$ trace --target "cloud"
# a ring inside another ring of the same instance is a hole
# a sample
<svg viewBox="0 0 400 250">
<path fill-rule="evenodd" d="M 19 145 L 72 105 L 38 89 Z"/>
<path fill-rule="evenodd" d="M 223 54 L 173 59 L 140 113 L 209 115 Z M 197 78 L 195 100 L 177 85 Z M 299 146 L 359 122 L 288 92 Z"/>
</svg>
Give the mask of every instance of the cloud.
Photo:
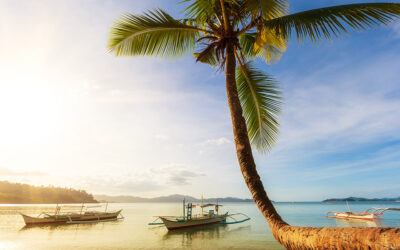
<svg viewBox="0 0 400 250">
<path fill-rule="evenodd" d="M 213 139 L 209 139 L 204 143 L 210 145 L 215 145 L 219 146 L 227 143 L 231 143 L 231 141 L 225 137 L 219 137 L 221 138 Z"/>
<path fill-rule="evenodd" d="M 24 172 L 15 171 L 5 168 L 0 168 L 0 176 L 44 176 L 48 174 L 38 171 L 22 171 Z"/>
<path fill-rule="evenodd" d="M 288 82 L 296 82 L 295 86 L 288 88 L 285 99 L 286 103 L 281 121 L 281 137 L 278 143 L 278 148 L 299 148 L 305 145 L 318 145 L 317 151 L 322 150 L 346 150 L 349 145 L 360 144 L 388 136 L 393 136 L 398 138 L 397 133 L 400 129 L 400 104 L 399 98 L 389 97 L 399 92 L 398 84 L 398 76 L 394 73 L 400 66 L 400 62 L 396 61 L 389 53 L 375 61 L 367 63 L 358 69 L 354 68 L 350 71 L 346 70 L 346 63 L 340 62 L 330 64 L 331 69 L 321 69 L 306 78 L 294 75 L 291 80 L 284 80 Z M 340 75 L 336 72 L 345 72 Z"/>
<path fill-rule="evenodd" d="M 206 175 L 200 172 L 192 170 L 194 168 L 187 165 L 181 164 L 169 164 L 162 167 L 155 167 L 145 170 L 132 173 L 121 173 L 121 175 L 110 175 L 104 174 L 88 177 L 75 177 L 80 180 L 78 182 L 78 187 L 88 190 L 93 193 L 103 193 L 112 195 L 117 194 L 142 195 L 146 196 L 150 194 L 154 195 L 160 191 L 178 186 L 189 185 L 196 179 Z"/>
<path fill-rule="evenodd" d="M 191 167 L 181 164 L 168 164 L 170 165 L 163 167 L 150 169 L 152 173 L 160 178 L 160 177 L 166 181 L 168 185 L 169 184 L 180 186 L 184 185 L 188 185 L 196 178 L 200 177 L 205 176 L 205 174 L 191 170 Z"/>
<path fill-rule="evenodd" d="M 81 179 L 79 185 L 95 193 L 120 194 L 127 194 L 146 193 L 161 190 L 166 187 L 151 179 L 146 180 L 133 177 L 127 178 L 119 176 L 112 176 L 114 177 L 106 176 L 96 176 L 94 177 L 86 177 Z"/>
<path fill-rule="evenodd" d="M 153 138 L 160 140 L 168 140 L 169 138 L 169 136 L 167 135 L 161 134 L 157 134 L 153 136 L 155 137 Z"/>
</svg>

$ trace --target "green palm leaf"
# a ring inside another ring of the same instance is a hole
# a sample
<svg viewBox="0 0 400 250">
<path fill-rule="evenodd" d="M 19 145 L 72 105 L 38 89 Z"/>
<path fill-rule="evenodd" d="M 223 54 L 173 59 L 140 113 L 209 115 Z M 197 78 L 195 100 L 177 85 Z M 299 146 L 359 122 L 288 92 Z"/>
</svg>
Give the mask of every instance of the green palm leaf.
<svg viewBox="0 0 400 250">
<path fill-rule="evenodd" d="M 277 18 L 264 22 L 264 26 L 268 28 L 275 29 L 275 31 L 286 39 L 290 37 L 293 28 L 297 34 L 297 38 L 300 42 L 308 37 L 314 42 L 322 38 L 331 39 L 332 37 L 339 37 L 342 32 L 348 34 L 347 29 L 352 28 L 356 30 L 364 29 L 382 24 L 386 24 L 399 17 L 400 13 L 400 3 L 368 3 L 366 4 L 353 4 L 322 8 L 297 13 Z"/>
<path fill-rule="evenodd" d="M 206 64 L 207 64 L 213 67 L 217 67 L 219 64 L 219 63 L 216 56 L 216 49 L 212 47 L 206 47 L 202 52 L 198 53 L 193 53 L 193 55 L 196 59 L 196 61 Z"/>
<path fill-rule="evenodd" d="M 220 12 L 219 0 L 185 0 L 180 3 L 192 2 L 188 7 L 184 9 L 185 13 L 191 17 L 201 22 L 205 22 L 207 20 L 211 20 L 216 13 L 217 9 Z"/>
<path fill-rule="evenodd" d="M 247 63 L 238 67 L 236 71 L 236 79 L 239 96 L 247 126 L 249 137 L 252 144 L 258 151 L 263 152 L 270 150 L 276 141 L 279 130 L 279 124 L 277 120 L 277 117 L 281 111 L 281 93 L 277 82 L 273 78 L 261 71 L 260 71 L 253 67 L 251 63 Z"/>
<path fill-rule="evenodd" d="M 199 31 L 203 31 L 186 20 L 176 20 L 160 8 L 142 15 L 137 15 L 127 14 L 122 16 L 114 25 L 111 29 L 109 43 L 109 49 L 117 55 L 134 56 L 165 56 L 174 58 L 183 55 L 188 52 L 193 50 L 196 40 L 199 36 Z"/>
<path fill-rule="evenodd" d="M 254 47 L 256 40 L 256 33 L 246 33 L 239 36 L 239 42 L 241 50 L 241 51 L 246 58 L 252 59 L 257 56 L 256 55 L 254 51 Z"/>
<path fill-rule="evenodd" d="M 251 59 L 257 57 L 259 57 L 266 61 L 266 63 L 271 64 L 279 61 L 283 54 L 286 50 L 286 41 L 282 38 L 275 35 L 275 33 L 265 31 L 259 34 L 255 33 L 247 33 L 243 34 L 239 37 L 239 41 L 242 52 L 245 57 Z"/>
<path fill-rule="evenodd" d="M 252 14 L 256 16 L 261 15 L 264 19 L 268 20 L 274 18 L 280 17 L 288 13 L 288 9 L 289 5 L 287 1 L 285 0 L 242 0 L 241 5 L 243 10 Z"/>
</svg>

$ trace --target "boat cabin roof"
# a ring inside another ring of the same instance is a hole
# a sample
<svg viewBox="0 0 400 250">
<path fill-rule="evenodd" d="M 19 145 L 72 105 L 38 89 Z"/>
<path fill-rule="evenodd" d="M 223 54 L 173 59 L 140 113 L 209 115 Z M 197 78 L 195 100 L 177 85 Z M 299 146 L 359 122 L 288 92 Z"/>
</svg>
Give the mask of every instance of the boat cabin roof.
<svg viewBox="0 0 400 250">
<path fill-rule="evenodd" d="M 199 207 L 203 208 L 210 207 L 214 207 L 216 206 L 221 207 L 222 205 L 210 203 L 206 204 L 198 204 L 192 205 L 192 208 Z M 188 208 L 189 206 L 190 205 L 185 206 Z"/>
<path fill-rule="evenodd" d="M 210 203 L 207 204 L 200 205 L 200 207 L 201 207 L 205 208 L 203 207 L 217 206 L 222 206 L 222 205 Z"/>
</svg>

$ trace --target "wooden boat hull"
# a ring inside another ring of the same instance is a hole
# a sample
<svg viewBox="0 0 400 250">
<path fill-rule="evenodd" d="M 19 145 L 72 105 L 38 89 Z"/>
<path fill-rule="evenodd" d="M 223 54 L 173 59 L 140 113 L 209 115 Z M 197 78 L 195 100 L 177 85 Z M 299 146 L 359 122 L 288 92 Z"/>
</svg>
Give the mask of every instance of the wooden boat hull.
<svg viewBox="0 0 400 250">
<path fill-rule="evenodd" d="M 368 220 L 372 220 L 376 219 L 375 215 L 372 213 L 364 213 L 346 212 L 332 212 L 334 216 L 326 216 L 328 217 L 344 219 L 355 219 Z"/>
<path fill-rule="evenodd" d="M 121 211 L 121 210 L 114 212 L 104 212 L 106 213 L 93 212 L 85 213 L 81 215 L 79 214 L 62 215 L 56 216 L 47 216 L 42 218 L 36 217 L 32 217 L 21 213 L 22 216 L 26 225 L 34 225 L 57 224 L 67 224 L 72 223 L 93 222 L 107 220 L 117 219 Z"/>
<path fill-rule="evenodd" d="M 174 230 L 188 228 L 203 226 L 215 224 L 226 221 L 226 215 L 213 215 L 215 216 L 210 216 L 199 218 L 194 218 L 190 220 L 184 220 L 186 221 L 174 219 L 172 220 L 164 217 L 160 217 L 164 224 L 167 228 L 169 230 Z"/>
</svg>

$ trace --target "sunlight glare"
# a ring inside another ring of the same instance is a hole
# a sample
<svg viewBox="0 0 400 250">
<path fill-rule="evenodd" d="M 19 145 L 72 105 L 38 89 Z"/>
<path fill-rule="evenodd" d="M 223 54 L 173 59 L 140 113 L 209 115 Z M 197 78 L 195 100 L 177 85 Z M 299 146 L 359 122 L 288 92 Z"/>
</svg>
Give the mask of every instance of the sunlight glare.
<svg viewBox="0 0 400 250">
<path fill-rule="evenodd" d="M 33 75 L 25 74 L 23 76 L 10 74 L 2 77 L 0 85 L 0 113 L 2 121 L 0 124 L 1 137 L 2 143 L 12 146 L 31 145 L 39 145 L 44 142 L 56 132 L 57 126 L 62 122 L 62 118 L 67 109 L 60 98 L 57 94 L 57 90 L 49 84 L 44 82 L 39 78 Z"/>
</svg>

